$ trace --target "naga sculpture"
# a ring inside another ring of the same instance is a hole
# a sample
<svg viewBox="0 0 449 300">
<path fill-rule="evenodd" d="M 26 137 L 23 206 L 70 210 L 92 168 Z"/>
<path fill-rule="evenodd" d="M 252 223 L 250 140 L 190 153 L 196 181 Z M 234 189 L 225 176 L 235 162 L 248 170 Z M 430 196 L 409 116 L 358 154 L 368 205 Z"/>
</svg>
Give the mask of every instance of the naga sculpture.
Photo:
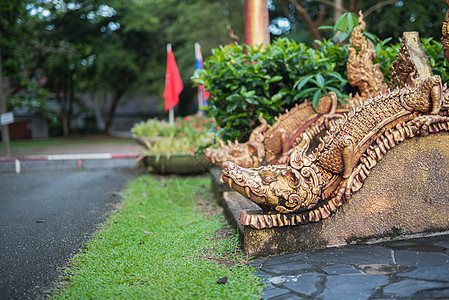
<svg viewBox="0 0 449 300">
<path fill-rule="evenodd" d="M 231 162 L 223 163 L 222 178 L 229 186 L 261 207 L 265 215 L 241 215 L 240 220 L 242 224 L 260 228 L 289 225 L 295 225 L 318 221 L 327 217 L 350 199 L 351 194 L 359 190 L 372 169 L 387 151 L 408 138 L 449 130 L 449 118 L 446 111 L 441 111 L 443 99 L 443 88 L 440 77 L 426 73 L 429 65 L 421 46 L 416 44 L 416 32 L 410 35 L 404 34 L 401 52 L 398 56 L 399 63 L 393 64 L 392 70 L 401 70 L 401 64 L 407 64 L 405 77 L 398 72 L 391 75 L 397 82 L 395 89 L 386 93 L 367 100 L 335 123 L 321 141 L 320 145 L 314 150 L 309 149 L 310 140 L 306 134 L 290 156 L 288 165 L 270 165 L 257 168 L 243 168 Z M 402 78 L 402 83 L 396 78 Z"/>
<path fill-rule="evenodd" d="M 248 141 L 244 143 L 230 142 L 226 145 L 221 141 L 221 149 L 207 148 L 205 154 L 208 160 L 221 167 L 224 161 L 231 161 L 242 167 L 250 168 L 273 164 L 286 164 L 293 149 L 301 140 L 304 132 L 311 139 L 324 133 L 334 121 L 341 117 L 350 110 L 346 108 L 337 109 L 337 97 L 333 92 L 321 98 L 317 107 L 313 108 L 312 103 L 304 102 L 276 118 L 276 122 L 270 127 L 266 120 L 259 116 L 260 126 L 254 129 Z M 352 99 L 346 99 L 348 102 L 346 107 L 353 107 L 361 103 L 365 100 L 388 90 L 378 64 L 374 65 L 372 61 L 375 55 L 374 47 L 372 43 L 366 39 L 363 33 L 365 25 L 361 11 L 359 17 L 360 25 L 353 29 L 351 36 L 353 42 L 352 47 L 348 46 L 349 54 L 347 66 L 348 79 L 351 85 L 358 87 L 360 94 L 356 94 Z"/>
</svg>

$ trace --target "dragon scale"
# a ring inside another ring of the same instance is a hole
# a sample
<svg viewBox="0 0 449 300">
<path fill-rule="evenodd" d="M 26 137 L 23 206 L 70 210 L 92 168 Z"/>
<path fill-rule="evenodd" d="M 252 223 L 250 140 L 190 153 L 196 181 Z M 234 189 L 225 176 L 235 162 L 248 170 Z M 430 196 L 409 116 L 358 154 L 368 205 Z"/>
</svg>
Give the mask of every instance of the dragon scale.
<svg viewBox="0 0 449 300">
<path fill-rule="evenodd" d="M 380 134 L 385 131 L 394 126 L 399 122 L 403 122 L 414 118 L 418 112 L 426 112 L 431 110 L 431 108 L 436 107 L 434 113 L 438 112 L 440 107 L 438 103 L 433 103 L 427 100 L 430 94 L 431 99 L 441 99 L 441 80 L 434 76 L 421 83 L 419 87 L 399 89 L 398 88 L 383 95 L 367 100 L 352 111 L 343 119 L 335 122 L 335 126 L 331 127 L 328 133 L 324 138 L 321 146 L 323 148 L 318 157 L 319 165 L 335 174 L 342 173 L 344 166 L 342 154 L 346 143 L 352 143 L 355 151 L 363 153 L 369 145 L 368 141 L 373 138 L 376 134 Z M 350 141 L 344 141 L 350 138 Z"/>
</svg>

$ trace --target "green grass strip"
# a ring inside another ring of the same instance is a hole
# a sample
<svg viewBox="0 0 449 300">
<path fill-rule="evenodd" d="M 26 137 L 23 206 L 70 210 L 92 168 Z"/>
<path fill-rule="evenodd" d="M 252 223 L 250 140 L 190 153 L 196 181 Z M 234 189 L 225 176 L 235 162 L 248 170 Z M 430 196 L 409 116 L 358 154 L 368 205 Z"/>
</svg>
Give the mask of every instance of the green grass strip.
<svg viewBox="0 0 449 300">
<path fill-rule="evenodd" d="M 259 298 L 263 287 L 259 278 L 253 275 L 254 269 L 248 266 L 247 259 L 240 250 L 237 235 L 222 228 L 226 225 L 223 215 L 214 202 L 209 177 L 155 177 L 148 174 L 131 181 L 124 193 L 121 208 L 112 214 L 102 230 L 97 233 L 82 252 L 72 259 L 57 289 L 51 291 L 53 299 L 67 298 L 86 299 L 248 299 Z M 228 277 L 227 284 L 217 284 L 218 279 Z"/>
<path fill-rule="evenodd" d="M 81 138 L 58 138 L 40 139 L 18 140 L 14 140 L 10 141 L 10 148 L 23 148 L 46 147 L 60 146 L 77 145 L 85 145 L 90 144 L 94 142 L 98 144 L 116 144 L 135 143 L 135 140 L 130 138 L 117 138 L 103 139 L 85 138 L 79 137 Z M 1 141 L 0 143 L 0 148 L 3 146 Z"/>
</svg>

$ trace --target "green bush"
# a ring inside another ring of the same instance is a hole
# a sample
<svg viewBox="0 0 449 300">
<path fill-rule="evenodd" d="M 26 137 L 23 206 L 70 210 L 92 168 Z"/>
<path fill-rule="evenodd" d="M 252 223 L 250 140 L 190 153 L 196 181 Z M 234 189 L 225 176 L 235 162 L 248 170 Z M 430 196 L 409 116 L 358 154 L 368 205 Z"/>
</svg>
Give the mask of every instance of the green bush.
<svg viewBox="0 0 449 300">
<path fill-rule="evenodd" d="M 336 45 L 329 41 L 320 43 L 319 49 L 314 49 L 303 44 L 285 38 L 276 40 L 263 50 L 259 47 L 252 48 L 242 45 L 225 46 L 213 50 L 213 55 L 205 61 L 205 68 L 195 84 L 205 84 L 207 89 L 211 94 L 209 101 L 209 112 L 214 117 L 221 128 L 217 133 L 225 140 L 239 139 L 241 141 L 248 139 L 250 133 L 258 124 L 258 116 L 261 112 L 271 125 L 274 121 L 274 117 L 304 101 L 304 98 L 311 98 L 335 88 L 342 97 L 342 86 L 346 85 L 345 64 L 348 54 L 347 48 Z M 312 75 L 305 83 L 300 83 Z"/>
<path fill-rule="evenodd" d="M 448 71 L 449 65 L 448 61 L 445 59 L 443 49 L 442 43 L 431 38 L 421 39 L 422 45 L 424 50 L 426 54 L 429 59 L 431 66 L 434 75 L 439 75 L 441 78 L 443 83 L 449 81 L 449 75 Z"/>
<path fill-rule="evenodd" d="M 200 78 L 195 84 L 205 84 L 206 88 L 211 94 L 209 101 L 209 114 L 215 118 L 220 129 L 217 133 L 223 140 L 233 140 L 246 141 L 254 128 L 259 125 L 258 116 L 261 112 L 270 125 L 274 123 L 275 117 L 308 98 L 316 106 L 320 97 L 331 91 L 335 91 L 340 101 L 356 90 L 347 83 L 346 65 L 348 53 L 346 44 L 337 45 L 330 41 L 317 42 L 317 49 L 283 38 L 274 41 L 263 50 L 259 47 L 253 48 L 243 45 L 225 46 L 213 50 L 213 55 L 205 61 L 205 69 L 201 71 Z M 390 66 L 395 59 L 400 47 L 400 43 L 391 43 L 390 39 L 381 41 L 372 34 L 367 33 L 368 37 L 372 39 L 375 46 L 376 56 L 373 63 L 379 63 L 386 82 L 390 81 Z M 431 39 L 422 39 L 422 46 L 430 61 L 434 74 L 441 76 L 444 83 L 448 80 L 448 63 L 444 58 L 441 43 Z"/>
</svg>

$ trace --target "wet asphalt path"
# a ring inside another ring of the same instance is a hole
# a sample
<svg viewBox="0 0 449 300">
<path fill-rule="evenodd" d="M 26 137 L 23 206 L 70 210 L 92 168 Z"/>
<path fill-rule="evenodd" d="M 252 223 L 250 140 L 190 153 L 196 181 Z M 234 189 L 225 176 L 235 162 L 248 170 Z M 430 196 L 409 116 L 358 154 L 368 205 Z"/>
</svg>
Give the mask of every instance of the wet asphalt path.
<svg viewBox="0 0 449 300">
<path fill-rule="evenodd" d="M 116 204 L 120 199 L 119 192 L 128 180 L 139 175 L 139 171 L 133 159 L 117 159 L 113 160 L 94 160 L 84 162 L 83 171 L 78 171 L 76 161 L 36 162 L 22 163 L 22 174 L 15 174 L 13 164 L 0 163 L 0 299 L 45 299 L 45 291 L 52 287 L 60 274 L 60 269 L 65 266 L 69 258 L 79 251 L 83 242 L 87 241 L 98 225 L 105 220 L 105 214 L 114 210 Z"/>
</svg>

